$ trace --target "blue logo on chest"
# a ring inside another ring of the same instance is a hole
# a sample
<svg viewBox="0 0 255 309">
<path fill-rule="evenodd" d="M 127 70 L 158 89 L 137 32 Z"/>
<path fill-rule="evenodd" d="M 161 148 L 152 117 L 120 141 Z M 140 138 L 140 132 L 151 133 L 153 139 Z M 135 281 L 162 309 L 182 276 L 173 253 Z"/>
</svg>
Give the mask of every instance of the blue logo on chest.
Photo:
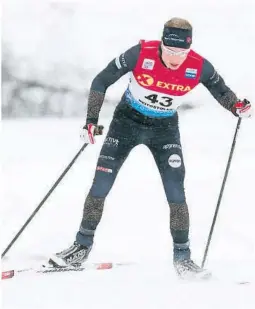
<svg viewBox="0 0 255 309">
<path fill-rule="evenodd" d="M 185 71 L 185 78 L 194 79 L 196 78 L 197 74 L 197 69 L 187 68 Z"/>
</svg>

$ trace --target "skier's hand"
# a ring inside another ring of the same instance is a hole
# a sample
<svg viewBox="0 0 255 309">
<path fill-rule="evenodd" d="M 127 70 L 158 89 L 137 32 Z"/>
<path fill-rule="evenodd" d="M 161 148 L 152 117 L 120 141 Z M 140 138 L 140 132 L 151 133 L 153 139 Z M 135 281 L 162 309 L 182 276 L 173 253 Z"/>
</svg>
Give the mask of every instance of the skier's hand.
<svg viewBox="0 0 255 309">
<path fill-rule="evenodd" d="M 95 125 L 91 123 L 89 123 L 84 126 L 81 131 L 80 134 L 81 139 L 86 143 L 91 144 L 95 144 L 95 136 L 98 135 L 102 135 L 103 133 L 103 128 L 105 128 L 101 125 Z"/>
<path fill-rule="evenodd" d="M 234 104 L 231 110 L 234 115 L 241 118 L 250 118 L 252 115 L 252 107 L 250 102 L 246 99 L 238 101 Z"/>
</svg>

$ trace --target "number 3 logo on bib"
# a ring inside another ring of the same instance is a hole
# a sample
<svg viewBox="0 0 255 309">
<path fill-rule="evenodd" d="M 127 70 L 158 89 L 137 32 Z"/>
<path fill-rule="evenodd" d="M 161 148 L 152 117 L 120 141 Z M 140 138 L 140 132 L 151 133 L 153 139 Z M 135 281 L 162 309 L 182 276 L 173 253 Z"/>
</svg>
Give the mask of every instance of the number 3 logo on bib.
<svg viewBox="0 0 255 309">
<path fill-rule="evenodd" d="M 143 97 L 146 99 L 152 104 L 155 105 L 157 105 L 168 108 L 169 107 L 173 104 L 172 103 L 173 99 L 171 97 L 165 96 L 160 96 L 157 94 L 150 94 L 150 95 Z"/>
</svg>

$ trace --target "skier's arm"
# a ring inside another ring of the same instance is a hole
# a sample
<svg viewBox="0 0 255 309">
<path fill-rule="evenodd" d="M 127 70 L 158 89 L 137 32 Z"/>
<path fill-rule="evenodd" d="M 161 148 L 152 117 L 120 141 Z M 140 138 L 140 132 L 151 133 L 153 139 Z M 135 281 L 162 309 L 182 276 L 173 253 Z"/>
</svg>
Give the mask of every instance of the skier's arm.
<svg viewBox="0 0 255 309">
<path fill-rule="evenodd" d="M 104 99 L 107 88 L 128 72 L 133 70 L 135 66 L 139 56 L 140 50 L 140 44 L 137 44 L 129 49 L 118 57 L 114 59 L 96 76 L 92 82 L 88 99 L 87 117 L 86 124 L 90 123 L 97 124 L 100 112 Z"/>
<path fill-rule="evenodd" d="M 217 72 L 214 68 L 213 66 L 208 60 L 204 59 L 204 62 L 201 76 L 200 81 L 209 91 L 216 100 L 225 108 L 230 111 L 231 111 L 236 102 L 238 102 L 238 99 L 236 95 L 225 83 L 223 79 Z"/>
</svg>

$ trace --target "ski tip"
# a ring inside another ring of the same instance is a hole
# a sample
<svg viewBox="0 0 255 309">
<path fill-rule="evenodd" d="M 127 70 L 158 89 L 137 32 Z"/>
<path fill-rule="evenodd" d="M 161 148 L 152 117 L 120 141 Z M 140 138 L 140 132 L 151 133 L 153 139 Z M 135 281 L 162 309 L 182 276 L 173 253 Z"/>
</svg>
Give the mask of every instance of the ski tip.
<svg viewBox="0 0 255 309">
<path fill-rule="evenodd" d="M 14 277 L 14 270 L 10 270 L 8 271 L 3 271 L 2 274 L 2 280 L 6 279 L 10 279 L 10 278 Z"/>
<path fill-rule="evenodd" d="M 100 263 L 96 264 L 96 269 L 98 270 L 102 270 L 109 269 L 113 268 L 113 263 Z"/>
</svg>

